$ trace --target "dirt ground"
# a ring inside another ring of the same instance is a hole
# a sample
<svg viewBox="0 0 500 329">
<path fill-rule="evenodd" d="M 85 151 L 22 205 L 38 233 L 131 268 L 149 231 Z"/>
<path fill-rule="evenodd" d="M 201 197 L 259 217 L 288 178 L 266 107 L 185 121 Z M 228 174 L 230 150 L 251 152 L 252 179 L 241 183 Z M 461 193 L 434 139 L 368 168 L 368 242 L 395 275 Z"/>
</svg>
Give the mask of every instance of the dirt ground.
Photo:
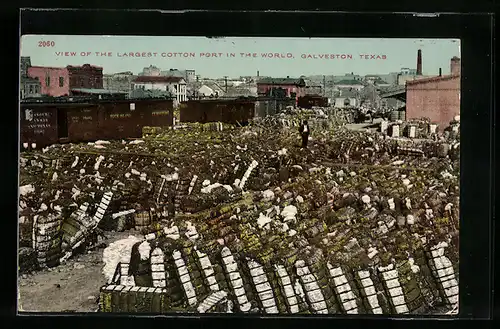
<svg viewBox="0 0 500 329">
<path fill-rule="evenodd" d="M 102 272 L 104 264 L 102 258 L 104 249 L 108 244 L 117 240 L 125 238 L 131 235 L 139 235 L 134 231 L 128 231 L 126 232 L 108 232 L 103 247 L 95 249 L 84 254 L 74 256 L 63 264 L 51 269 L 46 269 L 29 274 L 23 274 L 18 278 L 19 300 L 18 307 L 20 313 L 25 312 L 96 312 L 98 309 L 99 288 L 107 282 Z"/>
</svg>

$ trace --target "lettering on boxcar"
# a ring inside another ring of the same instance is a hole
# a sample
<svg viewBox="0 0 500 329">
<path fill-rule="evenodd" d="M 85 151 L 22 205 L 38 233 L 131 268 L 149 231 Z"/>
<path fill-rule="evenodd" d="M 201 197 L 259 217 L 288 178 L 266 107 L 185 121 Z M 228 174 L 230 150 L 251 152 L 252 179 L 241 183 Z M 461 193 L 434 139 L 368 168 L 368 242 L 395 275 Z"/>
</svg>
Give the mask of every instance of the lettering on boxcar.
<svg viewBox="0 0 500 329">
<path fill-rule="evenodd" d="M 26 109 L 25 112 L 25 119 L 28 121 L 32 121 L 33 119 L 33 110 L 29 109 Z"/>
<path fill-rule="evenodd" d="M 153 111 L 152 114 L 154 116 L 165 116 L 169 115 L 169 112 L 167 111 Z"/>
<path fill-rule="evenodd" d="M 128 113 L 119 113 L 117 114 L 110 114 L 109 117 L 111 119 L 117 119 L 126 118 L 130 118 L 132 115 Z"/>
</svg>

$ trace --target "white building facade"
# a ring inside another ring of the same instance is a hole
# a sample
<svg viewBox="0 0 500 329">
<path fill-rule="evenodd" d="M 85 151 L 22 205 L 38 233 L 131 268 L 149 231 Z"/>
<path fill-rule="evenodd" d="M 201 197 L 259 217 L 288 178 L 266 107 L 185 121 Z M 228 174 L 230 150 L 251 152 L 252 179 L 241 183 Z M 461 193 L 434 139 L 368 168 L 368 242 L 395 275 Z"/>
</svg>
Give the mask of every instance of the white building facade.
<svg viewBox="0 0 500 329">
<path fill-rule="evenodd" d="M 133 88 L 137 90 L 139 89 L 146 90 L 155 90 L 167 92 L 171 93 L 175 98 L 179 102 L 183 102 L 187 101 L 187 90 L 186 83 L 185 79 L 179 77 L 161 76 L 138 76 L 133 82 Z"/>
<path fill-rule="evenodd" d="M 357 107 L 359 104 L 358 99 L 354 97 L 338 97 L 334 99 L 334 107 L 337 108 L 353 107 Z"/>
</svg>

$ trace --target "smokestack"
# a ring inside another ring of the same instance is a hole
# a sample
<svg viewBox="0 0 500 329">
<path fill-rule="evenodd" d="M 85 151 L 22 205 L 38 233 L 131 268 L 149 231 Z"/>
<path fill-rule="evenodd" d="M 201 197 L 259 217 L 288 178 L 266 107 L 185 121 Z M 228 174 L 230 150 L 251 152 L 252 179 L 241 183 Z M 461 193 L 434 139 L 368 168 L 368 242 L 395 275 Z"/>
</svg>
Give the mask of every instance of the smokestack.
<svg viewBox="0 0 500 329">
<path fill-rule="evenodd" d="M 416 74 L 418 75 L 422 75 L 422 53 L 420 49 L 419 48 L 417 55 L 417 70 Z"/>
<path fill-rule="evenodd" d="M 451 59 L 450 64 L 450 70 L 452 75 L 460 75 L 461 71 L 461 59 L 455 56 Z"/>
<path fill-rule="evenodd" d="M 257 71 L 257 77 L 259 77 L 259 71 Z"/>
<path fill-rule="evenodd" d="M 443 69 L 439 68 L 439 75 L 441 78 L 442 74 L 442 70 Z"/>
</svg>

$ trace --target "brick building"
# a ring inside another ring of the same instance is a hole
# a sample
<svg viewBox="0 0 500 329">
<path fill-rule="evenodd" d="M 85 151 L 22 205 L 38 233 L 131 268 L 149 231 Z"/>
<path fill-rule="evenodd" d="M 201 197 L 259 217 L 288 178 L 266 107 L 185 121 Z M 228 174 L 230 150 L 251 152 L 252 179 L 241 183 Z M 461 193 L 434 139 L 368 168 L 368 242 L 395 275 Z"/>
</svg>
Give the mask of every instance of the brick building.
<svg viewBox="0 0 500 329">
<path fill-rule="evenodd" d="M 305 80 L 301 78 L 295 79 L 287 77 L 288 78 L 264 78 L 260 79 L 257 83 L 257 91 L 259 96 L 271 96 L 280 98 L 294 98 L 298 102 L 299 97 L 306 96 L 306 85 Z"/>
<path fill-rule="evenodd" d="M 406 118 L 409 119 L 426 117 L 443 127 L 448 126 L 450 121 L 456 116 L 460 114 L 460 59 L 457 57 L 453 57 L 450 62 L 450 75 L 427 78 L 406 82 Z"/>
<path fill-rule="evenodd" d="M 31 62 L 30 57 L 21 57 L 20 66 L 20 99 L 31 98 L 40 96 L 41 88 L 41 84 L 39 80 L 28 76 L 28 70 L 31 66 Z"/>
<path fill-rule="evenodd" d="M 119 72 L 121 73 L 107 74 L 103 75 L 103 88 L 109 90 L 126 92 L 130 93 L 133 87 L 132 81 L 137 77 L 131 72 Z"/>
<path fill-rule="evenodd" d="M 41 94 L 44 95 L 57 97 L 59 96 L 72 95 L 72 89 L 79 89 L 83 88 L 90 89 L 103 89 L 103 68 L 87 64 L 80 66 L 53 67 L 35 66 L 28 67 L 28 76 L 39 80 L 41 84 Z"/>
</svg>

